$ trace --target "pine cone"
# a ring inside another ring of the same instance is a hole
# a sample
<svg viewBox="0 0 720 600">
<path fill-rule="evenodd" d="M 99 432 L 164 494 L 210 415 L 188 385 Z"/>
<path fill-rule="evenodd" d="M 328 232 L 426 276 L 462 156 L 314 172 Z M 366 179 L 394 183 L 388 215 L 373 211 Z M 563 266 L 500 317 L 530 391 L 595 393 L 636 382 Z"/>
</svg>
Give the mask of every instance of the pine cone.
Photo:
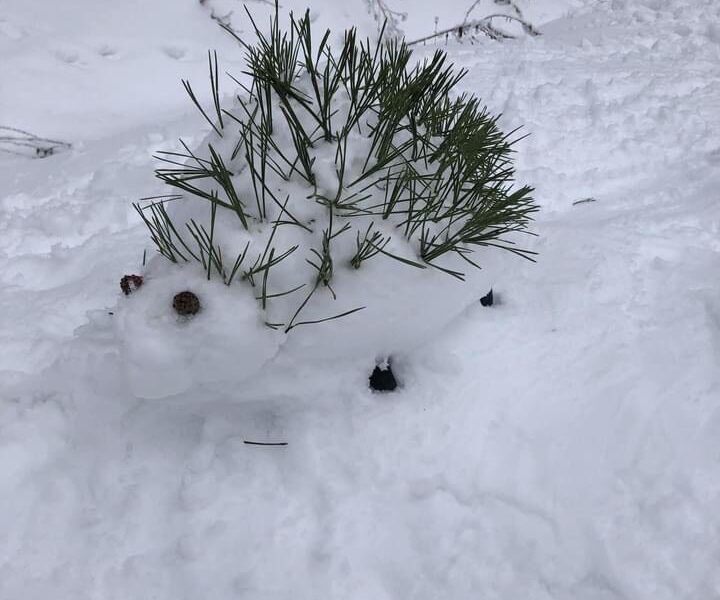
<svg viewBox="0 0 720 600">
<path fill-rule="evenodd" d="M 143 277 L 138 275 L 126 275 L 121 278 L 120 285 L 121 289 L 125 295 L 128 295 L 142 286 L 143 282 Z"/>
<path fill-rule="evenodd" d="M 177 313 L 183 316 L 189 316 L 194 315 L 200 311 L 200 302 L 198 297 L 192 292 L 186 290 L 175 295 L 173 299 L 173 307 Z"/>
<path fill-rule="evenodd" d="M 369 378 L 369 385 L 372 390 L 387 392 L 395 390 L 398 384 L 390 365 L 389 358 L 384 364 L 378 365 L 375 367 Z"/>
</svg>

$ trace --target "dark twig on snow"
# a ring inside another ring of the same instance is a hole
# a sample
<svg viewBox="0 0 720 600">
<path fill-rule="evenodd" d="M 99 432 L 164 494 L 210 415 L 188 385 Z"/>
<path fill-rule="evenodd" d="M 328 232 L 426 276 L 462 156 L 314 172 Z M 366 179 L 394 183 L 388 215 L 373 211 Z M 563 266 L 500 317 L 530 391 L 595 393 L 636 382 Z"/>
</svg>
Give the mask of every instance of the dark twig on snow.
<svg viewBox="0 0 720 600">
<path fill-rule="evenodd" d="M 71 144 L 63 141 L 40 137 L 27 131 L 12 127 L 0 125 L 0 151 L 2 152 L 35 158 L 43 158 L 55 154 L 57 151 L 71 148 Z"/>
<path fill-rule="evenodd" d="M 497 13 L 488 15 L 480 19 L 471 19 L 470 15 L 480 4 L 482 0 L 475 0 L 466 11 L 463 22 L 450 28 L 438 32 L 436 20 L 435 32 L 431 35 L 409 42 L 408 45 L 413 45 L 443 36 L 454 34 L 460 39 L 467 35 L 482 34 L 495 40 L 512 39 L 516 37 L 495 27 L 493 21 L 503 19 L 509 22 L 519 23 L 526 35 L 535 36 L 542 35 L 525 18 L 519 7 L 511 0 L 495 0 L 496 5 L 509 6 L 514 14 Z"/>
<path fill-rule="evenodd" d="M 511 0 L 494 0 L 495 5 L 499 5 L 510 6 L 513 11 L 517 17 L 523 19 L 523 14 L 519 7 Z M 479 7 L 483 0 L 475 0 L 469 7 L 466 12 L 464 17 L 464 21 L 469 21 L 472 11 Z"/>
<path fill-rule="evenodd" d="M 289 444 L 286 442 L 258 442 L 254 441 L 244 440 L 244 444 L 250 445 L 265 446 L 286 446 Z"/>
<path fill-rule="evenodd" d="M 595 202 L 597 201 L 596 198 L 590 197 L 586 197 L 588 198 L 581 199 L 573 202 L 572 205 L 576 205 Z"/>
<path fill-rule="evenodd" d="M 404 22 L 407 18 L 407 13 L 394 10 L 390 8 L 385 0 L 366 0 L 369 11 L 375 20 L 381 30 L 387 38 L 395 38 L 402 37 L 402 31 L 399 23 Z"/>
<path fill-rule="evenodd" d="M 222 28 L 235 34 L 240 34 L 241 31 L 232 27 L 232 17 L 234 13 L 232 10 L 223 15 L 218 13 L 212 6 L 208 6 L 212 3 L 208 0 L 198 0 L 201 6 L 210 8 L 210 18 L 219 24 Z M 254 0 L 255 3 L 264 4 L 271 6 L 275 6 L 273 0 Z"/>
<path fill-rule="evenodd" d="M 446 36 L 450 34 L 454 34 L 461 39 L 464 35 L 480 33 L 495 40 L 510 39 L 517 37 L 499 29 L 493 25 L 493 19 L 505 19 L 506 21 L 519 23 L 527 34 L 533 36 L 537 36 L 542 35 L 531 24 L 516 16 L 498 13 L 487 16 L 481 19 L 467 21 L 449 28 L 438 31 L 430 35 L 408 42 L 407 45 L 410 46 L 425 42 L 439 37 Z"/>
</svg>

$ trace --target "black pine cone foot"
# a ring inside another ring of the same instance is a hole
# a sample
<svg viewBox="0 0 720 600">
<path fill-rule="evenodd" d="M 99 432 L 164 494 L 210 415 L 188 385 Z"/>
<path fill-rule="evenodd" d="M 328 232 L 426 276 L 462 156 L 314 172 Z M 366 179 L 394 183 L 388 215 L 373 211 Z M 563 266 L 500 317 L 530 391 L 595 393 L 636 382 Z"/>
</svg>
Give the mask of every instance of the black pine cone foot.
<svg viewBox="0 0 720 600">
<path fill-rule="evenodd" d="M 388 360 L 386 362 L 376 366 L 369 378 L 369 386 L 372 390 L 377 391 L 387 392 L 395 390 L 398 385 Z"/>
<path fill-rule="evenodd" d="M 493 290 L 491 289 L 488 293 L 480 299 L 480 301 L 481 305 L 485 307 L 492 306 L 494 301 L 493 296 Z"/>
</svg>

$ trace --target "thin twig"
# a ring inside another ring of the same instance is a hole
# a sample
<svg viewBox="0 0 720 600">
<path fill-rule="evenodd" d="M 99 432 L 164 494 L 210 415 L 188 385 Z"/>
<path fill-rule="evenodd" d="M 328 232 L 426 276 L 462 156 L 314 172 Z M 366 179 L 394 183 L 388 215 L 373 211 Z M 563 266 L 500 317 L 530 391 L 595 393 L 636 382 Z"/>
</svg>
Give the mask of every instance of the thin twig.
<svg viewBox="0 0 720 600">
<path fill-rule="evenodd" d="M 572 202 L 572 205 L 577 205 L 585 203 L 590 203 L 595 202 L 598 200 L 592 197 L 588 197 L 583 199 L 582 199 Z"/>
<path fill-rule="evenodd" d="M 59 149 L 68 149 L 72 147 L 70 143 L 53 139 L 40 137 L 30 132 L 18 128 L 6 126 L 0 126 L 0 151 L 21 156 L 29 156 L 35 158 L 43 158 L 52 155 Z M 20 151 L 23 148 L 34 150 L 34 153 L 30 154 Z M 2 148 L 3 145 L 9 146 L 9 148 Z"/>
<path fill-rule="evenodd" d="M 492 20 L 500 18 L 519 23 L 528 34 L 534 36 L 542 35 L 530 23 L 519 17 L 505 14 L 497 13 L 476 20 L 464 21 L 458 25 L 439 31 L 427 36 L 408 42 L 407 45 L 411 46 L 452 33 L 456 33 L 461 37 L 464 31 L 476 28 L 494 39 L 504 38 L 511 39 L 515 39 L 515 36 L 499 30 L 492 26 Z"/>
<path fill-rule="evenodd" d="M 265 446 L 287 446 L 289 442 L 260 442 L 254 441 L 244 440 L 244 444 L 250 445 Z"/>
</svg>

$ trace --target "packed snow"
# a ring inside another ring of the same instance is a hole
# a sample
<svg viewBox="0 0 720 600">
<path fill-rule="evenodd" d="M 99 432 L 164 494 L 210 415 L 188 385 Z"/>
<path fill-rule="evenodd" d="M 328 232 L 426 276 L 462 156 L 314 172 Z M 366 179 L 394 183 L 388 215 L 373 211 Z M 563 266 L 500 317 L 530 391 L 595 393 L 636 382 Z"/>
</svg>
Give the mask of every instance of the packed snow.
<svg viewBox="0 0 720 600">
<path fill-rule="evenodd" d="M 0 124 L 73 144 L 45 158 L 0 154 L 0 599 L 389 599 L 720 600 L 720 35 L 720 5 L 714 0 L 541 0 L 517 3 L 543 35 L 512 40 L 440 40 L 415 47 L 419 59 L 442 47 L 468 74 L 459 87 L 481 97 L 506 130 L 529 134 L 515 147 L 519 181 L 536 187 L 535 264 L 491 249 L 478 254 L 482 269 L 458 292 L 449 312 L 441 287 L 456 284 L 440 276 L 425 288 L 404 288 L 414 309 L 403 315 L 389 289 L 371 289 L 372 317 L 355 327 L 351 317 L 283 334 L 262 328 L 254 301 L 213 280 L 197 291 L 211 302 L 196 319 L 180 323 L 171 312 L 172 293 L 187 281 L 184 269 L 165 269 L 132 202 L 167 191 L 153 176 L 157 151 L 199 146 L 210 128 L 186 97 L 179 80 L 188 78 L 207 101 L 207 48 L 217 49 L 224 70 L 242 72 L 242 50 L 215 22 L 224 15 L 242 36 L 252 31 L 241 5 L 222 0 L 32 3 L 2 0 L 0 6 Z M 409 16 L 398 24 L 413 39 L 460 22 L 471 2 L 430 3 L 386 2 Z M 309 6 L 317 27 L 376 29 L 365 2 L 317 2 Z M 368 390 L 368 374 L 387 353 L 401 386 L 389 395 Z M 130 272 L 148 275 L 147 286 L 125 297 L 118 281 Z M 272 8 L 259 2 L 248 5 L 262 24 Z M 493 306 L 478 301 L 492 287 Z M 306 8 L 294 0 L 283 10 Z M 487 0 L 487 12 L 504 9 Z"/>
</svg>

